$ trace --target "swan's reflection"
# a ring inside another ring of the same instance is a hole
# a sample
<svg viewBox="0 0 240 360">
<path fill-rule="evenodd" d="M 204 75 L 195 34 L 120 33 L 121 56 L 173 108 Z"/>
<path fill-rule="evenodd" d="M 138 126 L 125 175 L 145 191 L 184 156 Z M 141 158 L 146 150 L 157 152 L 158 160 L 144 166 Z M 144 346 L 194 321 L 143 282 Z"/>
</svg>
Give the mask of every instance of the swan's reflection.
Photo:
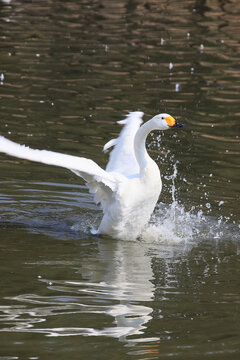
<svg viewBox="0 0 240 360">
<path fill-rule="evenodd" d="M 152 318 L 151 314 L 152 312 L 151 303 L 153 296 L 154 286 L 151 280 L 153 276 L 151 266 L 151 258 L 146 253 L 147 248 L 143 243 L 127 242 L 99 242 L 99 264 L 105 264 L 97 271 L 93 272 L 96 276 L 93 281 L 103 282 L 109 285 L 115 290 L 110 297 L 117 302 L 111 306 L 108 313 L 115 318 L 116 328 L 119 332 L 119 338 L 124 341 L 128 335 L 139 335 L 143 334 L 147 323 Z M 148 306 L 145 305 L 147 301 Z"/>
<path fill-rule="evenodd" d="M 1 322 L 9 325 L 1 331 L 22 332 L 31 332 L 44 333 L 49 336 L 69 336 L 73 335 L 108 336 L 117 338 L 121 341 L 136 342 L 142 341 L 159 340 L 155 338 L 146 338 L 143 334 L 148 322 L 152 319 L 151 301 L 153 297 L 154 287 L 151 281 L 153 275 L 151 267 L 151 257 L 146 254 L 147 248 L 144 244 L 137 242 L 131 242 L 99 240 L 98 251 L 93 257 L 81 257 L 81 267 L 77 266 L 75 261 L 71 266 L 80 277 L 82 281 L 67 279 L 59 280 L 39 279 L 55 295 L 41 296 L 34 294 L 27 294 L 15 296 L 10 299 L 20 301 L 22 305 L 0 307 L 3 314 Z M 56 324 L 61 326 L 48 326 L 48 321 L 51 325 Z M 108 325 L 103 328 L 103 323 Z M 70 326 L 64 326 L 67 322 Z"/>
</svg>

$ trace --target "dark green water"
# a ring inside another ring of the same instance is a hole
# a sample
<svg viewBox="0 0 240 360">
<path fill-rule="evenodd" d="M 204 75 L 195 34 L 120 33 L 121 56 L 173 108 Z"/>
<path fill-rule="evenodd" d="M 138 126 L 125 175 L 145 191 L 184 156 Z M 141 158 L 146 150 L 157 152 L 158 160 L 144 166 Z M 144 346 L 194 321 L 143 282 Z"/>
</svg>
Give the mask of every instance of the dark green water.
<svg viewBox="0 0 240 360">
<path fill-rule="evenodd" d="M 240 9 L 239 1 L 123 1 L 18 1 L 0 2 L 0 105 L 1 111 L 0 134 L 26 145 L 92 158 L 104 168 L 108 156 L 102 153 L 103 144 L 118 134 L 120 128 L 115 122 L 134 110 L 144 111 L 146 120 L 160 112 L 168 112 L 187 125 L 183 130 L 152 134 L 149 138 L 150 154 L 160 165 L 164 187 L 150 226 L 141 241 L 131 242 L 90 236 L 90 228 L 98 224 L 102 215 L 80 178 L 67 171 L 0 155 L 0 359 L 194 359 L 240 359 L 240 317 L 239 154 L 239 107 L 240 73 L 239 57 Z"/>
</svg>

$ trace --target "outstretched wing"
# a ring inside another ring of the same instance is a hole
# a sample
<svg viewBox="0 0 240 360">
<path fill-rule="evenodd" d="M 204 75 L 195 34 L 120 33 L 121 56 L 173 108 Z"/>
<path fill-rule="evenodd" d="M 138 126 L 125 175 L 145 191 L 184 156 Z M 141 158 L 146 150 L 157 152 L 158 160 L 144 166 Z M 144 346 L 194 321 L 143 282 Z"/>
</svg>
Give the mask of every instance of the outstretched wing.
<svg viewBox="0 0 240 360">
<path fill-rule="evenodd" d="M 0 152 L 2 152 L 12 156 L 24 159 L 65 168 L 70 170 L 79 176 L 81 176 L 87 183 L 92 193 L 94 193 L 96 202 L 101 202 L 102 206 L 104 207 L 106 203 L 113 194 L 113 193 L 117 192 L 120 179 L 117 179 L 116 174 L 110 174 L 104 170 L 93 161 L 82 157 L 78 157 L 45 150 L 40 150 L 32 149 L 23 145 L 18 144 L 1 136 L 0 137 Z"/>
<path fill-rule="evenodd" d="M 117 122 L 120 124 L 124 124 L 124 128 L 122 129 L 118 138 L 110 140 L 104 147 L 104 152 L 113 146 L 115 147 L 111 152 L 109 161 L 107 165 L 106 170 L 108 172 L 114 171 L 122 174 L 126 176 L 134 175 L 139 173 L 139 166 L 134 153 L 134 138 L 136 133 L 140 126 L 143 121 L 142 118 L 144 112 L 132 112 L 123 120 Z"/>
</svg>

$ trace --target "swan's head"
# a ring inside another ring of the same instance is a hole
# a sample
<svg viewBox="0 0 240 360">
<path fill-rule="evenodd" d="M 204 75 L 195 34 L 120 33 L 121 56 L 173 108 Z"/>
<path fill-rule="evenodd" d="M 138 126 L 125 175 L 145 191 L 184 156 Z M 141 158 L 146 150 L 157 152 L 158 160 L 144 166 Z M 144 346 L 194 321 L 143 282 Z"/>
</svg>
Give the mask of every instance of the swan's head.
<svg viewBox="0 0 240 360">
<path fill-rule="evenodd" d="M 176 121 L 171 115 L 164 113 L 156 115 L 152 119 L 152 121 L 157 129 L 161 130 L 165 130 L 169 129 L 173 127 L 183 127 L 184 125 Z"/>
</svg>

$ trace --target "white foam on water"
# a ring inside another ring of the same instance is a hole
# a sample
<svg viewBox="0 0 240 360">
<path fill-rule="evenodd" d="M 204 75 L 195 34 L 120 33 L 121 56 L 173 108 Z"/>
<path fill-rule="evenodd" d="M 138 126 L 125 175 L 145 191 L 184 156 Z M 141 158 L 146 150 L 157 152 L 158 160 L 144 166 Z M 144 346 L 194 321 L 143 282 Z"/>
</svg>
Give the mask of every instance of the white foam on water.
<svg viewBox="0 0 240 360">
<path fill-rule="evenodd" d="M 240 225 L 233 222 L 231 222 L 231 217 L 223 217 L 220 213 L 219 217 L 210 216 L 212 208 L 211 204 L 208 201 L 205 205 L 206 210 L 204 214 L 201 203 L 198 208 L 192 206 L 190 210 L 185 209 L 184 205 L 180 204 L 177 199 L 175 182 L 178 175 L 177 167 L 178 162 L 173 163 L 173 174 L 165 177 L 165 179 L 171 181 L 171 192 L 172 202 L 168 204 L 161 203 L 157 204 L 156 208 L 150 222 L 143 232 L 141 240 L 145 242 L 151 242 L 163 244 L 174 244 L 183 243 L 187 244 L 194 243 L 207 239 L 212 240 L 225 240 L 228 238 L 234 240 L 239 240 L 239 233 Z M 219 208 L 225 202 L 221 201 L 219 203 Z M 209 196 L 205 193 L 205 199 Z"/>
<path fill-rule="evenodd" d="M 142 234 L 142 241 L 147 242 L 152 242 L 164 244 L 175 244 L 182 243 L 186 244 L 195 243 L 206 239 L 213 240 L 224 240 L 228 238 L 237 240 L 239 237 L 239 226 L 235 224 L 229 223 L 224 219 L 222 218 L 217 219 L 212 216 L 204 215 L 202 210 L 197 211 L 194 207 L 188 211 L 185 210 L 184 206 L 175 201 L 170 205 L 162 203 L 158 204 L 150 222 Z"/>
<path fill-rule="evenodd" d="M 101 219 L 101 214 L 99 213 L 92 213 L 86 212 L 88 213 L 83 214 L 80 216 L 78 221 L 71 226 L 71 230 L 76 231 L 80 231 L 86 234 L 90 234 L 93 235 L 98 227 Z"/>
<path fill-rule="evenodd" d="M 150 222 L 142 234 L 142 240 L 148 242 L 157 242 L 166 244 L 167 243 L 171 244 L 175 243 L 184 242 L 188 241 L 192 239 L 197 228 L 201 221 L 201 212 L 194 216 L 191 212 L 186 212 L 183 206 L 179 205 L 176 201 L 169 205 L 167 205 L 162 203 L 158 204 Z M 195 225 L 193 228 L 193 221 Z"/>
</svg>

